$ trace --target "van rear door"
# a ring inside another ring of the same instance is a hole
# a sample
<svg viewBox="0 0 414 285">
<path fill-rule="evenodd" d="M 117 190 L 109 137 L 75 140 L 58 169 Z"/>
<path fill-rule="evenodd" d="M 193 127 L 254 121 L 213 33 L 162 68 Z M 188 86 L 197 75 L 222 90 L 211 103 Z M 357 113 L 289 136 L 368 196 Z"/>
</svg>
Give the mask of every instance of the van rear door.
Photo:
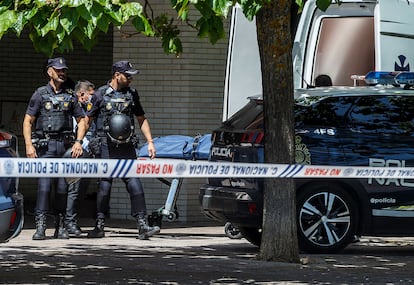
<svg viewBox="0 0 414 285">
<path fill-rule="evenodd" d="M 376 65 L 376 70 L 391 71 L 412 71 L 414 67 L 414 0 L 380 0 L 375 13 L 376 44 L 377 48 Z"/>
<path fill-rule="evenodd" d="M 359 74 L 365 74 L 374 69 L 375 61 L 374 13 L 377 1 L 353 1 L 343 0 L 340 5 L 332 3 L 325 12 L 320 10 L 316 7 L 316 1 L 312 0 L 306 2 L 297 30 L 292 53 L 293 58 L 294 88 L 304 88 L 315 85 L 315 79 L 320 75 L 328 75 L 331 79 L 334 86 L 350 86 L 355 85 L 350 75 Z"/>
</svg>

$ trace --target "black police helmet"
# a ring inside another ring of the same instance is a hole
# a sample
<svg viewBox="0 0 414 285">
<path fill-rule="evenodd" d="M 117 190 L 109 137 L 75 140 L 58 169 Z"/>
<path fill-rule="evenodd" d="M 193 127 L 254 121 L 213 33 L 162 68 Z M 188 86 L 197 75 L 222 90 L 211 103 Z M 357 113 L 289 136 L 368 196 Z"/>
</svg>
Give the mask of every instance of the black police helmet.
<svg viewBox="0 0 414 285">
<path fill-rule="evenodd" d="M 131 124 L 131 118 L 124 114 L 115 114 L 110 117 L 108 125 L 109 128 L 108 135 L 113 142 L 120 143 L 124 143 L 129 142 L 130 139 L 132 135 L 132 132 L 133 128 Z"/>
</svg>

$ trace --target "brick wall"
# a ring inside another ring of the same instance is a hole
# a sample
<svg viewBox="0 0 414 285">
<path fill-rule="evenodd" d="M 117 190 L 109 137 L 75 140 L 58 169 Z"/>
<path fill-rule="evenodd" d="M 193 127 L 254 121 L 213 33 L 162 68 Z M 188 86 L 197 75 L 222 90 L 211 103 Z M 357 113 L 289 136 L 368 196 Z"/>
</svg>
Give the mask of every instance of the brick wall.
<svg viewBox="0 0 414 285">
<path fill-rule="evenodd" d="M 132 85 L 138 89 L 144 109 L 151 125 L 153 136 L 180 135 L 194 136 L 198 133 L 204 134 L 209 133 L 221 123 L 224 84 L 227 50 L 227 39 L 221 41 L 213 46 L 205 39 L 197 38 L 196 32 L 185 26 L 180 26 L 184 53 L 178 58 L 172 55 L 165 55 L 162 49 L 160 40 L 138 36 L 124 38 L 118 31 L 114 29 L 114 61 L 128 58 L 141 73 L 135 77 Z M 186 178 L 183 183 L 178 201 L 180 222 L 200 222 L 209 221 L 201 213 L 198 200 L 199 185 L 205 183 L 205 179 Z M 146 193 L 147 207 L 150 212 L 163 206 L 168 193 L 168 188 L 156 179 L 142 179 Z M 114 185 L 113 193 L 120 191 L 116 194 L 117 200 L 111 199 L 111 217 L 129 218 L 129 201 L 124 198 L 128 196 L 122 183 Z M 171 11 L 169 1 L 156 1 L 151 3 L 156 15 L 160 11 Z M 124 31 L 129 32 L 134 30 L 130 27 L 126 27 Z M 125 203 L 123 208 L 121 203 Z"/>
<path fill-rule="evenodd" d="M 187 26 L 181 26 L 184 52 L 179 58 L 164 54 L 160 40 L 145 37 L 140 35 L 126 38 L 116 29 L 111 33 L 102 36 L 98 45 L 90 53 L 75 45 L 75 52 L 64 55 L 68 62 L 70 75 L 74 80 L 87 79 L 99 86 L 105 83 L 110 77 L 110 72 L 113 61 L 125 59 L 130 60 L 141 72 L 135 77 L 132 85 L 138 89 L 144 109 L 152 127 L 153 136 L 182 135 L 194 136 L 198 133 L 204 134 L 209 133 L 221 123 L 224 83 L 227 49 L 227 38 L 213 46 L 205 39 L 197 38 L 196 33 Z M 16 124 L 16 133 L 21 134 L 21 124 L 27 102 L 35 88 L 46 82 L 41 69 L 47 57 L 33 51 L 31 42 L 8 34 L 0 40 L 0 101 L 11 101 L 15 112 Z M 201 223 L 210 221 L 200 213 L 198 199 L 198 190 L 201 184 L 205 183 L 205 179 L 185 178 L 178 201 L 180 222 L 196 222 Z M 130 219 L 130 206 L 129 197 L 121 180 L 115 180 L 112 191 L 110 214 L 112 218 Z M 146 195 L 148 212 L 156 210 L 163 206 L 168 193 L 168 187 L 156 179 L 144 178 L 143 182 Z M 20 187 L 25 197 L 26 209 L 33 209 L 36 197 L 36 181 L 32 179 L 20 179 Z M 151 3 L 156 15 L 160 11 L 171 11 L 169 1 L 158 0 Z M 90 217 L 93 206 L 92 200 L 84 203 L 86 209 L 80 209 Z M 11 125 L 4 118 L 0 125 Z M 126 31 L 134 31 L 131 26 L 122 28 Z M 92 182 L 91 191 L 97 188 Z M 24 156 L 24 147 L 19 153 Z M 172 16 L 176 17 L 173 11 Z"/>
<path fill-rule="evenodd" d="M 24 143 L 22 137 L 22 124 L 24 115 L 28 101 L 36 88 L 45 84 L 47 80 L 43 70 L 47 57 L 34 51 L 31 41 L 27 39 L 27 34 L 23 33 L 20 39 L 12 34 L 8 34 L 2 37 L 0 41 L 0 106 L 1 110 L 0 123 L 0 128 L 4 128 L 15 133 L 19 138 L 19 152 L 21 156 L 25 156 L 25 152 Z M 75 43 L 75 49 L 72 53 L 62 55 L 66 58 L 69 68 L 68 75 L 74 80 L 87 79 L 93 82 L 97 85 L 103 84 L 108 78 L 111 72 L 113 41 L 112 29 L 109 33 L 100 37 L 99 44 L 89 53 Z M 35 207 L 37 184 L 36 179 L 29 179 L 25 178 L 20 180 L 20 189 L 25 197 L 25 208 L 30 211 Z"/>
</svg>

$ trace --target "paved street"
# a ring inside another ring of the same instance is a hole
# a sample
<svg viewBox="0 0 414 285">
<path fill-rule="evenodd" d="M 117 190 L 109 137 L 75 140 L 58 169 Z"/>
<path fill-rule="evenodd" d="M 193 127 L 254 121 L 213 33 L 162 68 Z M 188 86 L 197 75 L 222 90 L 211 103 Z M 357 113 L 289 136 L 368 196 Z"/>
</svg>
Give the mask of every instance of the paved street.
<svg viewBox="0 0 414 285">
<path fill-rule="evenodd" d="M 264 262 L 256 260 L 257 249 L 244 240 L 232 240 L 224 236 L 223 227 L 181 227 L 162 229 L 162 233 L 146 241 L 136 240 L 136 231 L 133 224 L 126 223 L 120 227 L 114 227 L 112 221 L 106 229 L 107 236 L 102 239 L 75 238 L 67 240 L 58 240 L 50 238 L 44 241 L 32 241 L 33 228 L 28 228 L 17 238 L 6 244 L 0 244 L 0 284 L 7 284 L 297 284 L 412 284 L 414 276 L 414 238 L 409 239 L 387 238 L 389 239 L 364 238 L 361 243 L 352 245 L 342 253 L 337 255 L 301 255 L 305 264 L 289 264 L 273 262 Z M 46 234 L 51 237 L 53 232 L 50 226 Z M 92 227 L 82 227 L 85 231 Z"/>
</svg>

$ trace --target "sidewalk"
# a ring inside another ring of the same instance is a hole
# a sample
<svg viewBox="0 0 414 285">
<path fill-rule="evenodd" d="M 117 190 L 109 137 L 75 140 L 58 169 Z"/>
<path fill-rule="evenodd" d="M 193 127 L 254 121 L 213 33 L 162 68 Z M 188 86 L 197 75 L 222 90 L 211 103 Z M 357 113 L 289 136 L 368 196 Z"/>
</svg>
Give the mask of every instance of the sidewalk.
<svg viewBox="0 0 414 285">
<path fill-rule="evenodd" d="M 306 264 L 290 264 L 275 262 L 267 262 L 255 260 L 259 249 L 243 239 L 233 240 L 224 236 L 223 227 L 163 227 L 160 234 L 144 241 L 136 239 L 137 233 L 134 223 L 127 223 L 121 227 L 108 222 L 106 229 L 106 237 L 101 239 L 75 238 L 64 240 L 49 238 L 43 241 L 34 241 L 30 238 L 34 232 L 33 228 L 26 228 L 19 237 L 5 244 L 0 244 L 0 284 L 180 284 L 337 284 L 413 284 L 414 270 L 414 239 L 388 239 L 368 238 L 362 239 L 361 243 L 354 244 L 338 255 L 300 255 Z M 51 223 L 46 233 L 51 238 L 53 231 Z M 84 231 L 93 227 L 82 226 Z"/>
</svg>

